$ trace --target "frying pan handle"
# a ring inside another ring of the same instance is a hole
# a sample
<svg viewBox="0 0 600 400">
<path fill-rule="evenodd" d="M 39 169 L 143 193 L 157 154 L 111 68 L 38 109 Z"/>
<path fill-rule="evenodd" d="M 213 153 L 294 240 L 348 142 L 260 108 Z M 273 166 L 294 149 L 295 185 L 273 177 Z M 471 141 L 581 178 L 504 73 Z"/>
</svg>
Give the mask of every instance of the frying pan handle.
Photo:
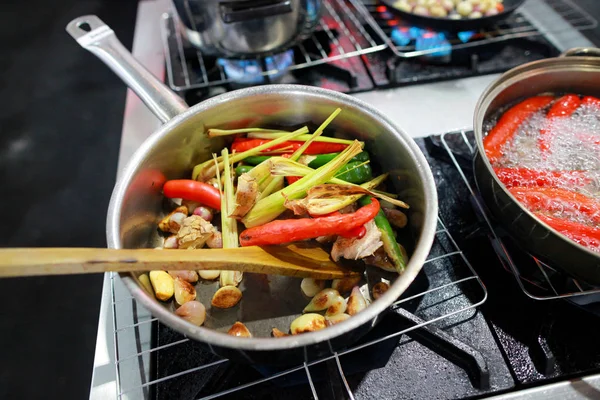
<svg viewBox="0 0 600 400">
<path fill-rule="evenodd" d="M 164 123 L 188 109 L 187 104 L 136 60 L 117 38 L 112 29 L 101 21 L 97 16 L 89 15 L 76 18 L 67 25 L 66 30 L 81 46 L 94 54 L 116 73 L 140 98 L 155 115 Z"/>
<path fill-rule="evenodd" d="M 600 57 L 600 50 L 599 48 L 589 47 L 576 47 L 578 48 L 573 48 L 566 51 L 561 54 L 560 57 L 583 56 L 587 56 Z"/>
</svg>

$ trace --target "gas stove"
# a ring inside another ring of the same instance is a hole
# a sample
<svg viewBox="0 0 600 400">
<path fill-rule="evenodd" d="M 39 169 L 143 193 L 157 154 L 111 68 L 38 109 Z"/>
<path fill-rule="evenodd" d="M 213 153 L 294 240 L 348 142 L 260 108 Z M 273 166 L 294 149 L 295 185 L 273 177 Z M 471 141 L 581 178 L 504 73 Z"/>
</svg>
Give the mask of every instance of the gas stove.
<svg viewBox="0 0 600 400">
<path fill-rule="evenodd" d="M 163 39 L 165 47 L 168 77 L 171 88 L 184 94 L 189 102 L 196 102 L 228 90 L 246 86 L 273 83 L 296 83 L 323 87 L 347 93 L 356 93 L 382 88 L 441 81 L 502 72 L 524 63 L 557 55 L 557 49 L 527 13 L 517 12 L 496 26 L 485 30 L 453 33 L 438 32 L 408 25 L 377 0 L 324 0 L 322 20 L 314 35 L 286 52 L 255 59 L 222 59 L 204 56 L 180 35 L 174 15 L 170 12 L 163 16 Z M 554 0 L 540 6 L 558 12 L 570 28 L 586 29 L 595 22 L 579 9 L 563 0 Z"/>
<path fill-rule="evenodd" d="M 598 289 L 585 286 L 522 253 L 486 216 L 473 185 L 471 167 L 473 139 L 469 129 L 455 130 L 470 125 L 472 110 L 481 91 L 498 73 L 525 62 L 554 55 L 570 47 L 590 45 L 574 30 L 596 25 L 594 20 L 567 0 L 531 0 L 502 26 L 487 32 L 466 32 L 454 36 L 407 26 L 374 0 L 325 0 L 325 20 L 312 38 L 285 53 L 257 59 L 234 60 L 204 58 L 178 35 L 166 0 L 148 0 L 140 4 L 133 52 L 146 66 L 184 96 L 190 104 L 239 87 L 277 82 L 315 85 L 353 94 L 383 111 L 415 139 L 428 159 L 436 180 L 440 199 L 439 227 L 432 251 L 419 277 L 370 334 L 351 347 L 322 359 L 282 369 L 261 365 L 238 365 L 209 353 L 201 346 L 160 324 L 130 297 L 116 275 L 105 276 L 91 398 L 173 399 L 222 398 L 248 399 L 307 398 L 461 399 L 486 397 L 550 399 L 597 397 L 600 392 L 600 348 L 593 334 L 600 328 Z M 129 94 L 127 104 L 119 162 L 121 166 L 158 123 L 133 94 Z M 156 47 L 162 41 L 166 57 Z"/>
</svg>

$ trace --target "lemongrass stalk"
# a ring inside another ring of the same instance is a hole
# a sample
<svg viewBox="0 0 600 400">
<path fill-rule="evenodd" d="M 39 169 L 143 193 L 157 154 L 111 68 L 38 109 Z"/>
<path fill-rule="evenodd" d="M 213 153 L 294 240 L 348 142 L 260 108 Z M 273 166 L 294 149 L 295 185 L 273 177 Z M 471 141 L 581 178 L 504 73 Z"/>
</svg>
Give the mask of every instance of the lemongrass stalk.
<svg viewBox="0 0 600 400">
<path fill-rule="evenodd" d="M 342 110 L 340 108 L 336 108 L 330 115 L 315 131 L 305 143 L 301 146 L 290 156 L 290 160 L 297 161 L 299 158 L 312 142 L 318 139 L 325 129 Z M 260 193 L 258 200 L 259 201 L 276 191 L 283 189 L 284 177 L 276 176 L 271 176 L 269 179 L 270 181 L 266 188 Z"/>
<path fill-rule="evenodd" d="M 239 241 L 237 225 L 237 220 L 230 217 L 235 205 L 235 198 L 233 182 L 233 178 L 231 159 L 227 148 L 223 148 L 222 152 L 224 183 L 221 198 L 221 208 L 222 242 L 224 249 L 236 248 L 239 247 Z M 230 285 L 237 286 L 236 282 L 242 279 L 240 275 L 236 281 L 236 271 L 221 271 L 220 278 L 220 286 L 225 286 Z M 219 170 L 217 167 L 217 174 L 219 174 Z"/>
<path fill-rule="evenodd" d="M 236 153 L 230 156 L 231 163 L 242 161 L 244 158 L 256 155 L 269 148 L 285 142 L 305 132 L 306 127 L 305 127 L 293 132 L 285 134 L 285 135 L 271 141 L 241 153 Z M 213 160 L 210 160 L 195 166 L 192 173 L 192 179 L 204 181 L 214 177 L 217 169 L 223 170 L 223 162 L 222 157 L 218 157 L 218 168 L 214 164 Z"/>
<path fill-rule="evenodd" d="M 253 132 L 248 134 L 248 138 L 265 139 L 275 139 L 283 134 L 280 132 Z M 321 142 L 333 143 L 350 145 L 354 140 L 343 139 L 323 136 L 315 140 Z M 308 134 L 303 134 L 293 139 L 299 141 L 306 141 L 310 139 L 312 135 Z"/>
<path fill-rule="evenodd" d="M 341 196 L 326 203 L 331 205 L 323 209 L 328 211 L 317 214 L 325 214 L 336 211 L 356 201 L 366 194 L 385 200 L 397 206 L 404 208 L 410 208 L 407 204 L 401 200 L 397 200 L 396 195 L 390 195 L 385 192 L 372 190 L 386 178 L 388 174 L 384 174 L 382 179 L 377 185 L 369 187 L 365 187 L 366 184 L 377 181 L 379 177 L 371 181 L 361 185 L 353 184 L 334 177 L 326 182 L 326 183 L 366 188 L 368 193 L 345 196 Z M 275 157 L 270 160 L 273 164 L 271 175 L 292 176 L 305 176 L 315 171 L 309 167 L 282 157 Z M 339 203 L 339 207 L 335 206 Z"/>
<path fill-rule="evenodd" d="M 286 200 L 292 200 L 301 198 L 305 196 L 308 189 L 316 185 L 322 184 L 328 181 L 345 165 L 355 156 L 362 151 L 362 145 L 357 141 L 355 141 L 331 161 L 308 174 L 294 183 L 278 191 L 259 201 L 242 220 L 246 227 L 251 227 L 263 224 L 271 221 L 277 217 L 286 210 L 284 204 Z"/>
<path fill-rule="evenodd" d="M 227 148 L 224 148 L 221 153 L 223 158 L 224 167 L 223 169 L 224 181 L 221 206 L 221 213 L 222 235 L 223 248 L 235 248 L 239 247 L 237 224 L 236 220 L 230 216 L 235 206 L 235 196 L 234 192 L 232 170 L 230 162 L 232 161 Z"/>
<path fill-rule="evenodd" d="M 210 128 L 207 133 L 210 138 L 237 134 L 244 133 L 252 133 L 250 132 L 259 133 L 263 132 L 266 133 L 278 133 L 285 134 L 290 132 L 278 130 L 259 128 L 249 128 L 233 129 L 229 130 Z"/>
</svg>

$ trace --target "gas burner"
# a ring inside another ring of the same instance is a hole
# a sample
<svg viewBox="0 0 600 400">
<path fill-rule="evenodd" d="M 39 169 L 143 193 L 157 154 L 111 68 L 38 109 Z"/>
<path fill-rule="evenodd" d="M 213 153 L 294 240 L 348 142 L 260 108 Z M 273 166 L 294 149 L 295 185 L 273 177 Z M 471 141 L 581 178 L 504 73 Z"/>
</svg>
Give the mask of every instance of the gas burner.
<svg viewBox="0 0 600 400">
<path fill-rule="evenodd" d="M 219 66 L 221 66 L 226 75 L 234 82 L 241 85 L 257 85 L 266 83 L 269 81 L 274 82 L 281 78 L 287 71 L 290 66 L 294 64 L 294 54 L 293 50 L 289 50 L 282 53 L 266 57 L 262 59 L 230 59 L 220 58 L 216 61 Z"/>
</svg>

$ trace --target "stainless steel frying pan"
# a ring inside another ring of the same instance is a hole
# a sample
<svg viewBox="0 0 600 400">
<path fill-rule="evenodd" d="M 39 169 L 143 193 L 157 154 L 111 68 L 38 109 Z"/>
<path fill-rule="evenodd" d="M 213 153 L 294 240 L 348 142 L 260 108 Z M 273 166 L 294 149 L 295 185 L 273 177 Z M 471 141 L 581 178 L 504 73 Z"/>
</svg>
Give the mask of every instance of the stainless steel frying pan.
<svg viewBox="0 0 600 400">
<path fill-rule="evenodd" d="M 386 310 L 408 287 L 420 271 L 432 244 L 437 224 L 437 197 L 433 177 L 425 159 L 413 140 L 372 107 L 352 97 L 332 91 L 296 85 L 270 85 L 229 92 L 188 108 L 184 102 L 138 63 L 119 42 L 111 29 L 94 16 L 85 16 L 68 23 L 67 30 L 82 46 L 96 55 L 131 87 L 164 124 L 141 145 L 123 172 L 114 189 L 107 218 L 107 239 L 110 248 L 138 248 L 153 247 L 161 242 L 155 226 L 163 213 L 161 187 L 163 179 L 188 178 L 192 167 L 223 147 L 223 141 L 207 138 L 204 133 L 208 127 L 228 128 L 232 127 L 307 124 L 319 125 L 337 106 L 343 110 L 330 127 L 334 130 L 365 141 L 368 149 L 381 168 L 391 174 L 390 180 L 400 197 L 411 205 L 409 218 L 414 244 L 406 271 L 400 276 L 393 275 L 391 288 L 365 310 L 343 322 L 320 331 L 281 338 L 270 338 L 271 329 L 275 327 L 287 331 L 292 320 L 296 318 L 309 300 L 302 295 L 299 280 L 285 277 L 246 274 L 242 283 L 243 299 L 237 307 L 229 310 L 209 309 L 205 326 L 197 327 L 176 316 L 171 304 L 162 303 L 149 296 L 141 287 L 136 274 L 122 274 L 121 278 L 134 297 L 163 323 L 193 339 L 203 342 L 214 352 L 231 359 L 263 363 L 293 363 L 319 356 L 355 341 L 372 327 L 380 313 Z M 237 338 L 225 333 L 234 322 L 239 320 L 246 324 L 255 338 Z M 198 300 L 207 306 L 216 288 L 200 282 L 197 286 Z M 369 271 L 368 280 L 374 279 L 379 270 Z M 365 284 L 365 295 L 369 293 L 369 285 Z"/>
</svg>

